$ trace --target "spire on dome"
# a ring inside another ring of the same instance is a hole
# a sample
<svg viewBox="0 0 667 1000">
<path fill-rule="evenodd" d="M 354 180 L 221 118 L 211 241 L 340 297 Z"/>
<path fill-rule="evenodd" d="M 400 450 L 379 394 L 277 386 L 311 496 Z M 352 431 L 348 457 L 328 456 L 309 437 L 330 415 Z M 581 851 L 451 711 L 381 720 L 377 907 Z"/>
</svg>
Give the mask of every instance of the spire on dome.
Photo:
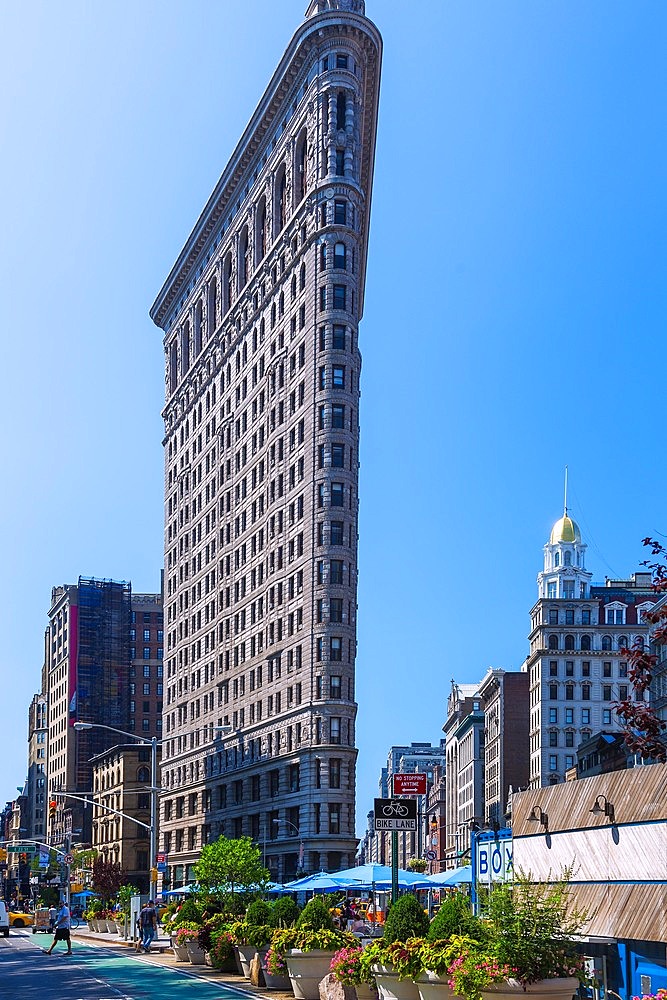
<svg viewBox="0 0 667 1000">
<path fill-rule="evenodd" d="M 328 11 L 343 11 L 365 15 L 365 0 L 311 0 L 306 11 L 305 17 L 309 18 Z"/>
</svg>

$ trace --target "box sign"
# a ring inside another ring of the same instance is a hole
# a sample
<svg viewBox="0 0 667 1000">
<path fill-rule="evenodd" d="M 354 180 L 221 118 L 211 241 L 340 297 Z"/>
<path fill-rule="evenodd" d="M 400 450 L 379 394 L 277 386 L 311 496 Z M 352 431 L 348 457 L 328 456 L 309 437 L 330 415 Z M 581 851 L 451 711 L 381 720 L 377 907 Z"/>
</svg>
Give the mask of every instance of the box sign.
<svg viewBox="0 0 667 1000">
<path fill-rule="evenodd" d="M 511 839 L 490 840 L 478 841 L 476 845 L 476 876 L 478 882 L 488 884 L 494 881 L 510 881 L 513 877 L 513 844 Z"/>
<path fill-rule="evenodd" d="M 415 773 L 407 774 L 399 774 L 393 774 L 393 791 L 394 795 L 403 795 L 414 796 L 425 795 L 427 790 L 427 781 L 426 774 Z"/>
<path fill-rule="evenodd" d="M 417 831 L 417 802 L 413 799 L 374 799 L 374 827 L 376 831 Z"/>
</svg>

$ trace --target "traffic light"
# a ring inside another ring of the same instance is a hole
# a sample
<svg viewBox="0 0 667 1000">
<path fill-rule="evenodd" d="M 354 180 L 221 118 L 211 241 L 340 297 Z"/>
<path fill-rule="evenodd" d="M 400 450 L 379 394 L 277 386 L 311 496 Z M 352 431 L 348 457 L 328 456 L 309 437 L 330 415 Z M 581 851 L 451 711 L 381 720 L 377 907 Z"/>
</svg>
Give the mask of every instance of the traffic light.
<svg viewBox="0 0 667 1000">
<path fill-rule="evenodd" d="M 150 875 L 151 879 L 151 882 L 157 882 L 158 876 L 158 869 L 156 868 L 152 868 L 151 871 Z"/>
<path fill-rule="evenodd" d="M 55 800 L 51 800 L 49 803 L 49 819 L 54 819 L 56 815 L 58 802 Z"/>
<path fill-rule="evenodd" d="M 27 862 L 27 854 L 25 853 L 20 853 L 19 856 L 19 860 L 22 864 Z"/>
<path fill-rule="evenodd" d="M 0 848 L 0 862 L 3 862 L 7 860 L 7 850 L 3 848 Z"/>
</svg>

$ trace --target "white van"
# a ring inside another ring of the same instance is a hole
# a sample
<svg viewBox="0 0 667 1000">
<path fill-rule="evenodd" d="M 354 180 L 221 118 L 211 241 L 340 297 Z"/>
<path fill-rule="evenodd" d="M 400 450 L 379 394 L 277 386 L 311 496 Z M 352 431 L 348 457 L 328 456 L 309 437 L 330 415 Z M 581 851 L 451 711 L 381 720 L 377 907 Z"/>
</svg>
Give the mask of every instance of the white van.
<svg viewBox="0 0 667 1000">
<path fill-rule="evenodd" d="M 9 918 L 5 902 L 0 900 L 0 931 L 5 937 L 9 937 Z"/>
</svg>

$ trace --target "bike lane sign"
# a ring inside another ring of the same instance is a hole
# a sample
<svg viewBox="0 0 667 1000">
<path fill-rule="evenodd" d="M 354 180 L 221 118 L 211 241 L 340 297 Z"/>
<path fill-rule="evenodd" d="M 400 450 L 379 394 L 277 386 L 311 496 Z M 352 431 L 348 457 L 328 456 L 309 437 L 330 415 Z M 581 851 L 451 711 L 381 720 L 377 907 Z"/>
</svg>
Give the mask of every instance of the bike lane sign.
<svg viewBox="0 0 667 1000">
<path fill-rule="evenodd" d="M 374 799 L 374 830 L 379 831 L 405 831 L 409 832 L 417 830 L 417 799 L 394 799 Z"/>
</svg>

